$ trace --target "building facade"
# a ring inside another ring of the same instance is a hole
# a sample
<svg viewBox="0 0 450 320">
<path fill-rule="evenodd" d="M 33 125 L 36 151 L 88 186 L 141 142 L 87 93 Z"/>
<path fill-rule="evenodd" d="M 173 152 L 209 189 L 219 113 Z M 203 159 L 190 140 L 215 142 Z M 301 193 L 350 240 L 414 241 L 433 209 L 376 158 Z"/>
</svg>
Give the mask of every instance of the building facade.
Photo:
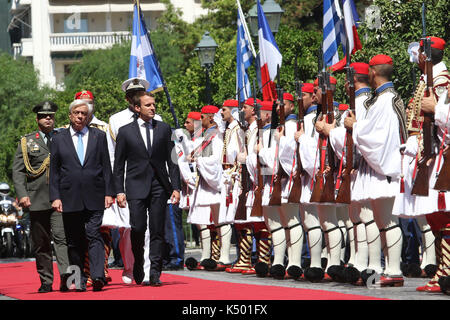
<svg viewBox="0 0 450 320">
<path fill-rule="evenodd" d="M 81 52 L 87 50 L 105 49 L 115 44 L 130 40 L 132 25 L 134 0 L 11 0 L 11 19 L 8 29 L 11 35 L 14 57 L 22 56 L 30 60 L 38 71 L 41 84 L 56 88 L 62 88 L 64 77 L 67 73 L 71 64 L 76 63 Z M 148 30 L 157 28 L 158 19 L 165 10 L 165 5 L 159 1 L 149 0 L 141 0 L 140 4 Z M 201 7 L 201 0 L 170 0 L 174 6 L 181 9 L 184 20 L 190 23 L 207 11 Z"/>
</svg>

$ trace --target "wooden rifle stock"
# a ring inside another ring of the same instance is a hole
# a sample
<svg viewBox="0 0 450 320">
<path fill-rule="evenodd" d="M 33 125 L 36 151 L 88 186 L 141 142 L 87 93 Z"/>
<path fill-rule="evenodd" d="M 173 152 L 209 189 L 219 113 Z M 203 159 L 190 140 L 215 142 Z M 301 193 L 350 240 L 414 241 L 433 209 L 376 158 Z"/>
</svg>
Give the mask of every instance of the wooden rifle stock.
<svg viewBox="0 0 450 320">
<path fill-rule="evenodd" d="M 319 168 L 315 176 L 314 184 L 310 200 L 310 202 L 321 202 L 321 197 L 324 185 L 324 168 L 322 164 L 325 163 L 324 154 L 322 150 L 325 146 L 326 142 L 326 138 L 323 134 L 319 134 L 319 149 L 320 161 Z M 325 117 L 327 110 L 327 100 L 326 95 L 324 91 L 324 86 L 322 86 L 322 117 Z M 318 81 L 324 81 L 321 75 Z"/>
<path fill-rule="evenodd" d="M 263 178 L 261 170 L 261 165 L 259 157 L 259 151 L 256 155 L 256 159 L 257 163 L 256 162 L 257 174 L 257 187 L 255 191 L 254 192 L 254 199 L 251 214 L 252 217 L 263 217 L 262 202 L 263 180 Z M 262 128 L 262 121 L 261 119 L 257 119 L 257 125 L 258 129 L 257 134 L 257 138 L 256 142 L 258 145 L 260 138 L 260 131 Z"/>
<path fill-rule="evenodd" d="M 340 180 L 340 184 L 337 195 L 336 199 L 336 203 L 341 203 L 350 204 L 351 200 L 351 172 L 353 168 L 353 148 L 352 129 L 347 129 L 346 142 L 346 165 L 341 174 Z M 355 88 L 352 84 L 349 87 L 349 101 L 350 109 L 355 115 Z"/>
<path fill-rule="evenodd" d="M 325 183 L 321 195 L 320 202 L 335 202 L 335 187 L 334 176 L 336 169 L 334 158 L 334 152 L 328 137 L 327 150 L 327 163 L 330 169 L 326 172 L 324 177 L 325 179 Z M 328 86 L 326 95 L 327 95 L 328 114 L 327 121 L 330 125 L 334 120 L 334 114 L 333 95 L 331 90 Z"/>
<path fill-rule="evenodd" d="M 301 195 L 302 189 L 302 182 L 301 177 L 303 169 L 302 167 L 301 160 L 299 154 L 299 144 L 297 141 L 294 158 L 297 165 L 297 169 L 295 173 L 292 178 L 291 182 L 292 186 L 288 199 L 288 203 L 299 203 Z M 300 124 L 304 122 L 304 112 L 303 107 L 304 109 L 303 103 L 302 92 L 300 89 L 299 93 L 298 102 L 298 107 L 299 109 L 298 114 L 299 120 L 297 123 L 297 130 L 301 129 L 300 128 Z"/>
<path fill-rule="evenodd" d="M 432 132 L 432 114 L 424 113 L 424 120 L 422 126 L 423 149 L 423 153 L 421 158 L 418 162 L 417 167 L 416 177 L 414 181 L 413 186 L 411 193 L 412 194 L 423 196 L 428 196 L 429 192 L 429 167 L 427 163 L 432 157 L 432 141 L 433 137 Z M 429 57 L 427 55 L 426 65 L 427 85 L 427 89 L 424 95 L 428 96 L 432 91 L 433 87 L 433 80 L 432 63 Z"/>
<path fill-rule="evenodd" d="M 281 183 L 282 178 L 285 174 L 280 162 L 278 158 L 278 153 L 276 156 L 276 162 L 278 165 L 278 169 L 277 173 L 273 177 L 273 186 L 271 196 L 270 194 L 269 206 L 277 206 L 281 205 L 282 184 Z M 280 127 L 285 125 L 285 118 L 283 98 L 283 94 L 278 90 L 278 98 L 280 101 L 279 124 Z M 279 141 L 277 144 L 277 150 L 278 152 Z"/>
<path fill-rule="evenodd" d="M 241 163 L 243 164 L 240 164 L 240 175 L 241 192 L 238 198 L 238 205 L 236 210 L 235 219 L 238 220 L 246 220 L 247 216 L 246 212 L 247 210 L 246 204 L 248 191 L 249 191 L 249 176 L 247 168 L 245 163 Z M 244 148 L 246 147 L 248 143 L 247 138 L 246 136 L 244 145 L 245 144 Z M 245 130 L 244 133 L 245 135 Z"/>
<path fill-rule="evenodd" d="M 435 184 L 434 189 L 442 191 L 450 191 L 450 149 L 449 149 L 444 152 L 443 153 L 443 163 L 441 169 L 439 173 L 438 178 Z"/>
</svg>

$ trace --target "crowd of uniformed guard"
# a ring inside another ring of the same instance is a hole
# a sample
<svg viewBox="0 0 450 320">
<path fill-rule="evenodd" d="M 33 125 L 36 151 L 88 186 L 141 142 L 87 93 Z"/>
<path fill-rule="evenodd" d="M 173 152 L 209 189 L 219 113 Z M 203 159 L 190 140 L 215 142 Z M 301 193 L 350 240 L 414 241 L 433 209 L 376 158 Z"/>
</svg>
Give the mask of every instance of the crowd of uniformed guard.
<svg viewBox="0 0 450 320">
<path fill-rule="evenodd" d="M 405 276 L 429 277 L 417 291 L 448 293 L 450 288 L 450 167 L 449 150 L 450 74 L 442 61 L 445 41 L 436 37 L 421 39 L 416 61 L 422 73 L 414 95 L 405 105 L 391 81 L 395 63 L 388 55 L 375 55 L 368 63 L 354 62 L 345 67 L 346 83 L 340 84 L 326 70 L 319 73 L 314 83 L 297 82 L 295 95 L 284 91 L 278 82 L 273 94 L 279 98 L 267 102 L 252 97 L 242 102 L 232 99 L 224 101 L 220 108 L 210 105 L 203 106 L 199 112 L 190 111 L 184 123 L 185 129 L 176 129 L 171 136 L 176 145 L 171 159 L 178 165 L 181 183 L 179 207 L 188 211 L 187 222 L 198 227 L 202 249 L 200 261 L 188 256 L 184 266 L 190 270 L 217 271 L 310 282 L 333 281 L 365 285 L 372 274 L 377 273 L 379 286 L 403 286 Z M 69 290 L 65 284 L 69 262 L 65 248 L 61 213 L 55 212 L 48 201 L 49 149 L 45 142 L 55 131 L 47 122 L 48 131 L 41 122 L 52 118 L 58 107 L 49 101 L 35 106 L 39 130 L 24 136 L 19 144 L 12 173 L 20 205 L 31 209 L 33 239 L 36 243 L 36 265 L 42 284 L 40 292 L 51 291 L 53 276 L 48 248 L 51 228 L 55 243 L 59 271 L 62 277 L 61 290 Z M 130 107 L 110 117 L 108 125 L 93 116 L 93 94 L 88 91 L 80 91 L 74 98 L 88 101 L 92 117 L 89 125 L 105 130 L 112 169 L 114 167 L 116 138 L 120 128 L 136 120 L 133 98 L 148 88 L 148 82 L 137 78 L 126 80 L 122 86 Z M 121 251 L 124 262 L 123 282 L 133 282 L 133 257 L 130 241 L 130 225 L 128 207 L 114 203 L 105 210 L 100 231 L 105 250 L 105 284 L 109 278 L 107 266 L 110 244 L 109 228 L 119 228 L 121 235 Z M 415 261 L 409 261 L 405 251 L 407 222 L 419 229 L 420 253 Z M 350 104 L 334 102 L 333 96 L 337 85 L 344 85 Z M 236 232 L 238 257 L 234 262 L 230 255 L 233 228 Z M 84 271 L 95 290 L 102 287 L 89 278 L 89 263 L 85 264 Z M 148 279 L 148 251 L 144 252 L 144 270 Z M 150 237 L 147 233 L 145 244 L 147 251 Z"/>
</svg>

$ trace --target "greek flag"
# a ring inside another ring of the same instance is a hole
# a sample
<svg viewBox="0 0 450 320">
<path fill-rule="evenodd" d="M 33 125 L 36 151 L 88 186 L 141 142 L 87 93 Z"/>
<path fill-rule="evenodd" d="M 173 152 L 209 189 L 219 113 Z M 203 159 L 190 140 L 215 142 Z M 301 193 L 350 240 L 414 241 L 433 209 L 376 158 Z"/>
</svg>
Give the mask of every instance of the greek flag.
<svg viewBox="0 0 450 320">
<path fill-rule="evenodd" d="M 342 14 L 340 9 L 338 0 L 324 0 L 323 9 L 323 46 L 324 66 L 330 66 L 335 64 L 339 61 L 338 48 L 341 43 L 345 44 L 345 34 L 343 29 L 343 25 L 341 20 Z"/>
<path fill-rule="evenodd" d="M 144 22 L 140 8 L 136 3 L 134 7 L 131 51 L 129 69 L 129 78 L 136 77 L 146 79 L 150 84 L 148 91 L 155 92 L 163 90 L 163 78 L 159 70 L 158 63 L 153 51 L 153 47 Z"/>
<path fill-rule="evenodd" d="M 247 70 L 251 65 L 254 59 L 253 53 L 251 49 L 251 40 L 247 30 L 248 30 L 238 1 L 237 29 L 236 61 L 236 99 L 239 101 L 244 101 L 252 96 L 251 87 L 248 75 Z"/>
</svg>

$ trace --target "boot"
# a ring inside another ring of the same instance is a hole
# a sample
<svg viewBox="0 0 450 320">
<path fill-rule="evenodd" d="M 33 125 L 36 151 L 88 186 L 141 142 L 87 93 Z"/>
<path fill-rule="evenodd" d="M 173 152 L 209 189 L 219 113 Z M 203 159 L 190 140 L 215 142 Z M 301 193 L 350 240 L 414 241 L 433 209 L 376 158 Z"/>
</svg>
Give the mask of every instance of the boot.
<svg viewBox="0 0 450 320">
<path fill-rule="evenodd" d="M 252 268 L 251 257 L 253 240 L 251 226 L 248 224 L 235 224 L 237 230 L 238 235 L 239 257 L 237 263 L 230 267 L 225 269 L 226 272 L 231 273 L 241 273 Z"/>
</svg>

